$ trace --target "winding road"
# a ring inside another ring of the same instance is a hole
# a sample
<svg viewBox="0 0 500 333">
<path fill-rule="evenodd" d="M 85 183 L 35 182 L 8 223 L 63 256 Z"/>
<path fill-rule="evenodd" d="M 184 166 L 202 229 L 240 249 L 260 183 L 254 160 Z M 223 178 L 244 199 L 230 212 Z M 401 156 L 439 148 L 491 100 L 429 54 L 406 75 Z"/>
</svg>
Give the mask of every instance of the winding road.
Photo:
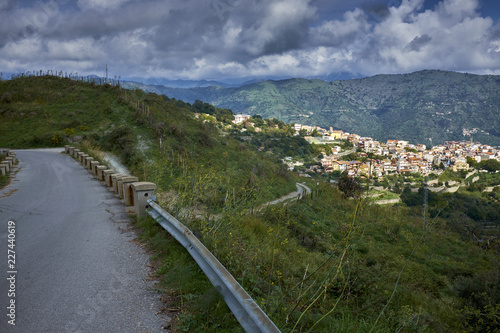
<svg viewBox="0 0 500 333">
<path fill-rule="evenodd" d="M 129 218 L 122 203 L 74 160 L 58 150 L 21 150 L 16 152 L 20 162 L 11 183 L 0 191 L 0 275 L 0 332 L 166 332 L 169 319 L 160 313 L 163 305 L 149 278 L 148 255 L 134 242 L 135 234 L 129 229 Z M 15 262 L 8 260 L 8 249 L 15 255 Z M 13 303 L 16 309 L 7 309 Z"/>
<path fill-rule="evenodd" d="M 270 205 L 273 205 L 293 200 L 302 198 L 305 194 L 309 194 L 312 192 L 310 188 L 303 183 L 299 183 L 297 182 L 296 184 L 297 190 L 275 200 L 270 202 L 266 203 L 255 211 L 259 211 L 266 207 Z"/>
</svg>

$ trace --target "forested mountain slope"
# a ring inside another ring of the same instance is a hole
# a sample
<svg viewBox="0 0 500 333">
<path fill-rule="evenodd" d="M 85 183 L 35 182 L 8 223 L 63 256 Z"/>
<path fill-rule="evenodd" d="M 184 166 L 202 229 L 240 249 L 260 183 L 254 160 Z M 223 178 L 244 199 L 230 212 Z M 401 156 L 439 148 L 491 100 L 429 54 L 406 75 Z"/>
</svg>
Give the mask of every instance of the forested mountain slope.
<svg viewBox="0 0 500 333">
<path fill-rule="evenodd" d="M 379 75 L 368 78 L 328 82 L 319 80 L 294 79 L 279 81 L 267 81 L 236 88 L 211 87 L 187 89 L 169 88 L 158 86 L 141 86 L 141 88 L 163 94 L 189 102 L 199 99 L 219 107 L 230 108 L 236 113 L 259 114 L 266 118 L 275 117 L 286 122 L 293 122 L 324 127 L 332 127 L 364 136 L 370 136 L 377 140 L 404 139 L 416 143 L 431 144 L 435 144 L 450 140 L 467 140 L 471 137 L 463 135 L 464 131 L 472 131 L 474 139 L 486 144 L 500 145 L 500 76 L 485 76 L 433 70 L 427 70 L 409 74 L 395 75 Z"/>
</svg>

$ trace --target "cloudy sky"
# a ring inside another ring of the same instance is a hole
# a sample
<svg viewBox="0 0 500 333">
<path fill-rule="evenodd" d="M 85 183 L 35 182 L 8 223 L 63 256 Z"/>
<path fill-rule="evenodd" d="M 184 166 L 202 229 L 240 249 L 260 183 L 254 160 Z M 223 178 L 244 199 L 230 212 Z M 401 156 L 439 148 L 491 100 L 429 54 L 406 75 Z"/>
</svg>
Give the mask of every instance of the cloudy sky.
<svg viewBox="0 0 500 333">
<path fill-rule="evenodd" d="M 365 76 L 383 73 L 403 73 L 426 69 L 441 69 L 483 74 L 500 74 L 500 1 L 495 0 L 136 0 L 50 0 L 26 1 L 0 0 L 0 71 L 5 73 L 45 69 L 85 74 L 104 75 L 106 64 L 112 76 L 131 77 L 161 77 L 171 79 L 214 79 L 278 77 L 312 77 L 344 72 Z"/>
</svg>

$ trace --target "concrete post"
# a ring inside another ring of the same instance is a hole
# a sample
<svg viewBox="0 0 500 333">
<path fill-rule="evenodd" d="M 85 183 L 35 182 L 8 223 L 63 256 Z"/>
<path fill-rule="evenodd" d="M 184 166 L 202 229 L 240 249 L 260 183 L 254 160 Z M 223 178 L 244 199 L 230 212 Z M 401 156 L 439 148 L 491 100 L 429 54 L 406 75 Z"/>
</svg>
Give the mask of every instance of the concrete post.
<svg viewBox="0 0 500 333">
<path fill-rule="evenodd" d="M 7 172 L 6 170 L 6 166 L 2 164 L 0 164 L 0 174 L 1 176 L 5 176 Z"/>
<path fill-rule="evenodd" d="M 113 173 L 106 173 L 105 178 L 105 183 L 107 187 L 111 187 L 112 185 L 112 176 L 117 174 L 113 169 Z"/>
<path fill-rule="evenodd" d="M 1 164 L 0 162 L 0 166 L 3 166 L 6 170 L 6 172 L 10 172 L 11 168 L 10 169 L 10 164 L 7 162 L 2 162 Z"/>
<path fill-rule="evenodd" d="M 97 179 L 100 181 L 104 181 L 104 176 L 103 172 L 108 169 L 107 168 L 107 167 L 103 165 L 98 165 L 97 167 L 96 165 L 97 175 Z"/>
<path fill-rule="evenodd" d="M 138 177 L 128 176 L 124 177 L 120 180 L 121 186 L 119 186 L 119 191 L 118 196 L 124 199 L 126 205 L 131 206 L 133 205 L 133 192 L 131 187 L 131 183 L 138 182 Z"/>
<path fill-rule="evenodd" d="M 74 147 L 72 156 L 75 158 L 79 157 L 78 156 L 78 152 L 79 154 L 80 150 L 75 148 Z"/>
<path fill-rule="evenodd" d="M 7 157 L 11 157 L 13 158 L 13 162 L 16 163 L 17 163 L 17 156 L 16 152 L 12 151 L 10 151 L 7 153 Z"/>
<path fill-rule="evenodd" d="M 75 157 L 78 162 L 80 162 L 81 158 L 81 156 L 85 153 L 81 151 L 77 151 L 79 152 L 76 152 L 76 156 Z"/>
<path fill-rule="evenodd" d="M 96 175 L 97 175 L 97 171 L 96 167 L 101 164 L 99 162 L 94 160 L 90 162 L 89 170 L 91 174 Z"/>
<path fill-rule="evenodd" d="M 85 166 L 85 160 L 88 156 L 89 158 L 89 155 L 84 153 L 82 154 L 80 154 L 80 161 L 79 159 L 81 165 Z"/>
<path fill-rule="evenodd" d="M 108 189 L 113 192 L 115 192 L 116 180 L 118 177 L 122 177 L 124 175 L 120 174 L 116 173 L 117 174 L 112 174 L 110 178 L 111 178 L 110 184 Z"/>
<path fill-rule="evenodd" d="M 119 187 L 121 184 L 121 179 L 127 176 L 124 175 L 119 175 L 118 177 L 117 175 L 113 181 L 113 190 L 116 195 L 120 194 L 119 193 Z"/>
<path fill-rule="evenodd" d="M 72 147 L 69 147 L 68 151 L 69 155 L 74 156 L 74 149 L 76 148 Z"/>
<path fill-rule="evenodd" d="M 4 160 L 4 162 L 10 163 L 9 164 L 11 169 L 13 168 L 14 164 L 14 158 L 10 157 L 6 157 Z"/>
<path fill-rule="evenodd" d="M 137 217 L 141 217 L 147 215 L 146 210 L 148 207 L 147 200 L 152 198 L 154 194 L 154 190 L 156 189 L 156 184 L 148 182 L 136 182 L 131 184 L 133 190 L 134 196 L 134 206 L 135 212 Z"/>
<path fill-rule="evenodd" d="M 65 145 L 65 153 L 67 154 L 69 151 L 70 146 L 69 145 Z"/>
<path fill-rule="evenodd" d="M 13 158 L 11 159 L 15 162 L 13 163 L 17 163 L 17 157 L 16 152 L 12 151 L 6 156 L 11 157 Z"/>
<path fill-rule="evenodd" d="M 86 157 L 85 160 L 85 166 L 90 172 L 90 166 L 91 162 L 95 159 L 94 158 L 89 156 L 90 157 Z"/>
</svg>

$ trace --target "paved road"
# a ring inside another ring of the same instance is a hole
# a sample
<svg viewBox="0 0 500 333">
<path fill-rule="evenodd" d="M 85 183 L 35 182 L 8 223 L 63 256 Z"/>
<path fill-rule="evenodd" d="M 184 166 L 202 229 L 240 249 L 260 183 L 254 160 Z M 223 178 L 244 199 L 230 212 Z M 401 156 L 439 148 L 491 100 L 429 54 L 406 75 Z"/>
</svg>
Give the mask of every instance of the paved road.
<svg viewBox="0 0 500 333">
<path fill-rule="evenodd" d="M 152 290 L 151 282 L 147 282 L 148 268 L 148 256 L 133 242 L 134 234 L 127 228 L 128 217 L 124 211 L 124 207 L 113 194 L 91 177 L 87 171 L 72 159 L 54 150 L 36 151 L 17 151 L 20 170 L 11 184 L 5 189 L 0 191 L 0 332 L 166 332 L 161 328 L 167 325 L 167 318 L 154 314 L 161 310 L 162 304 L 157 293 Z M 8 275 L 8 221 L 15 222 L 15 273 Z M 15 300 L 15 326 L 8 324 L 8 308 L 10 300 Z M 9 297 L 10 282 L 6 278 L 15 275 L 15 297 Z"/>
<path fill-rule="evenodd" d="M 297 190 L 275 200 L 264 204 L 256 210 L 259 211 L 270 205 L 273 205 L 285 202 L 294 199 L 302 198 L 305 192 L 306 195 L 311 193 L 311 189 L 303 183 L 299 183 L 297 182 L 296 184 Z"/>
</svg>

